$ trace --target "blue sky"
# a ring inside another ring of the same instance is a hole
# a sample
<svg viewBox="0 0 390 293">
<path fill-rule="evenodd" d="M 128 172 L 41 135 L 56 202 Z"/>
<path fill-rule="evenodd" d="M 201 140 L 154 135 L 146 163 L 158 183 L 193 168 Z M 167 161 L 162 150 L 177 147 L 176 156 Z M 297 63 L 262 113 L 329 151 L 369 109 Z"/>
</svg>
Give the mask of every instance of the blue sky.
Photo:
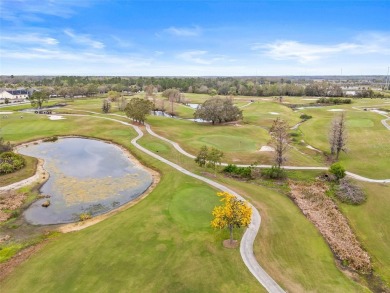
<svg viewBox="0 0 390 293">
<path fill-rule="evenodd" d="M 0 0 L 0 75 L 97 75 L 192 76 L 293 75 L 339 75 L 342 69 L 343 75 L 386 74 L 390 61 L 390 1 L 373 0 L 369 1 L 228 1 L 151 1 L 65 0 Z"/>
</svg>

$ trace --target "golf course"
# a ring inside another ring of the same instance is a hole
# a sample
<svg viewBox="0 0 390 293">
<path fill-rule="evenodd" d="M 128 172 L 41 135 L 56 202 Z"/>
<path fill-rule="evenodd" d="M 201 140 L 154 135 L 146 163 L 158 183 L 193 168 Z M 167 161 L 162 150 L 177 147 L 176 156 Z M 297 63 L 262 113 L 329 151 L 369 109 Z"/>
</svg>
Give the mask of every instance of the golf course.
<svg viewBox="0 0 390 293">
<path fill-rule="evenodd" d="M 239 248 L 227 249 L 221 243 L 230 236 L 227 229 L 215 230 L 210 227 L 213 208 L 219 204 L 218 189 L 203 181 L 185 174 L 182 169 L 227 187 L 247 200 L 261 215 L 261 224 L 252 247 L 255 260 L 281 289 L 287 292 L 365 292 L 390 285 L 390 229 L 389 224 L 390 184 L 355 181 L 365 192 L 367 199 L 362 205 L 348 205 L 335 199 L 338 208 L 347 219 L 358 240 L 370 256 L 373 268 L 371 278 L 348 272 L 337 259 L 326 241 L 313 224 L 290 198 L 288 182 L 269 179 L 237 180 L 224 174 L 220 166 L 217 172 L 197 165 L 192 158 L 178 151 L 170 141 L 178 144 L 186 153 L 196 156 L 202 146 L 224 150 L 223 162 L 238 165 L 272 165 L 274 153 L 259 150 L 271 144 L 269 130 L 275 118 L 280 117 L 287 122 L 295 139 L 291 141 L 285 165 L 300 167 L 324 167 L 324 170 L 287 170 L 288 180 L 310 184 L 329 167 L 325 154 L 329 152 L 328 133 L 332 118 L 342 111 L 346 114 L 348 134 L 348 152 L 340 154 L 340 162 L 348 171 L 370 179 L 390 179 L 390 131 L 382 125 L 383 115 L 363 109 L 384 107 L 388 99 L 359 99 L 348 105 L 327 106 L 295 110 L 276 100 L 237 96 L 233 103 L 242 108 L 244 120 L 214 126 L 209 123 L 199 123 L 189 120 L 196 109 L 174 102 L 175 118 L 147 115 L 147 122 L 157 137 L 148 132 L 144 125 L 134 124 L 114 104 L 108 114 L 101 112 L 102 97 L 77 99 L 73 101 L 51 100 L 49 104 L 67 103 L 64 107 L 53 108 L 53 112 L 64 119 L 50 120 L 50 115 L 18 111 L 32 107 L 28 105 L 11 106 L 0 109 L 12 113 L 1 119 L 1 137 L 15 145 L 55 136 L 60 137 L 73 136 L 96 139 L 116 144 L 126 149 L 143 165 L 159 173 L 159 181 L 148 194 L 134 204 L 90 225 L 85 222 L 75 223 L 78 228 L 66 233 L 62 225 L 35 227 L 23 220 L 22 210 L 14 217 L 1 224 L 0 233 L 12 235 L 12 240 L 0 244 L 0 264 L 10 263 L 23 248 L 36 247 L 33 253 L 7 271 L 6 277 L 1 279 L 0 285 L 4 292 L 23 292 L 27 287 L 30 292 L 243 292 L 267 292 L 242 259 L 243 255 Z M 35 175 L 36 159 L 27 156 L 26 167 L 10 175 L 1 175 L 1 188 Z M 22 188 L 22 192 L 33 198 L 38 190 L 35 182 Z M 192 94 L 187 96 L 191 103 L 201 104 L 209 98 L 205 95 Z M 304 104 L 308 102 L 299 97 L 283 99 L 287 103 Z M 241 239 L 247 229 L 239 228 L 234 231 L 234 239 Z M 301 114 L 312 115 L 311 119 L 301 122 Z M 177 169 L 166 163 L 164 159 L 176 165 Z M 156 154 L 152 156 L 141 149 Z"/>
</svg>

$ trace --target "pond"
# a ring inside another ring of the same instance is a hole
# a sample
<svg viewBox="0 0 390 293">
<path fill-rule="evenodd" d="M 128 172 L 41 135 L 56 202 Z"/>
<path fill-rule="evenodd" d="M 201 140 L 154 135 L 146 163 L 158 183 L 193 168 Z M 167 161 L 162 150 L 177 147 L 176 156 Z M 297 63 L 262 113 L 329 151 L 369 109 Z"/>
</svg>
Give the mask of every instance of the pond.
<svg viewBox="0 0 390 293">
<path fill-rule="evenodd" d="M 27 147 L 18 148 L 19 153 L 26 155 L 44 159 L 44 167 L 50 175 L 48 181 L 41 187 L 40 191 L 44 196 L 49 194 L 50 198 L 41 199 L 33 203 L 24 213 L 25 219 L 30 223 L 36 225 L 58 224 L 79 221 L 81 214 L 86 213 L 94 216 L 105 213 L 135 199 L 145 192 L 152 183 L 152 175 L 136 162 L 131 161 L 119 146 L 96 140 L 79 138 L 64 138 L 54 142 L 49 142 L 31 145 Z M 41 204 L 50 199 L 50 206 L 45 208 Z"/>
</svg>

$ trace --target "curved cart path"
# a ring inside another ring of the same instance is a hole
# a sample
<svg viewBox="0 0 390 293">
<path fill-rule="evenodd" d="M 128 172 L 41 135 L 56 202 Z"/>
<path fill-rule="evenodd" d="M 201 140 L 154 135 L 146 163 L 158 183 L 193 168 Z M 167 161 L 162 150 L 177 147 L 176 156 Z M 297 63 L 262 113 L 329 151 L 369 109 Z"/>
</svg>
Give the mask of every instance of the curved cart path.
<svg viewBox="0 0 390 293">
<path fill-rule="evenodd" d="M 194 155 L 190 154 L 181 148 L 179 144 L 157 134 L 151 129 L 149 124 L 145 124 L 147 130 L 149 134 L 156 137 L 169 143 L 178 151 L 182 154 L 190 158 L 194 159 L 195 157 Z M 390 179 L 373 179 L 361 176 L 357 174 L 350 172 L 347 171 L 346 174 L 350 177 L 357 180 L 362 181 L 374 183 L 390 183 Z M 283 168 L 291 170 L 327 170 L 330 168 L 326 167 L 313 167 L 307 166 L 309 167 L 302 166 L 304 167 L 296 166 L 283 166 Z M 265 168 L 269 168 L 273 166 L 269 165 L 255 165 L 252 167 Z M 243 167 L 247 167 L 252 165 L 242 165 L 240 164 L 236 166 Z M 222 166 L 226 166 L 229 164 L 225 163 L 221 163 Z"/>
<path fill-rule="evenodd" d="M 252 209 L 252 220 L 245 232 L 240 243 L 240 254 L 245 264 L 249 270 L 268 292 L 275 293 L 286 293 L 265 271 L 259 264 L 256 259 L 253 250 L 253 244 L 260 227 L 261 221 L 261 217 L 257 209 L 249 203 Z M 132 139 L 131 143 L 138 149 L 152 157 L 162 162 L 187 175 L 202 181 L 218 189 L 232 194 L 238 198 L 238 199 L 245 200 L 244 198 L 234 191 L 223 185 L 207 178 L 193 173 L 170 161 L 154 153 L 138 144 L 137 142 L 144 134 L 139 127 L 120 120 L 106 117 L 77 114 L 60 114 L 66 116 L 79 116 L 92 117 L 114 121 L 132 127 L 137 132 L 138 136 Z M 6 189 L 11 186 L 5 186 L 4 189 Z M 125 117 L 120 115 L 116 116 Z"/>
</svg>

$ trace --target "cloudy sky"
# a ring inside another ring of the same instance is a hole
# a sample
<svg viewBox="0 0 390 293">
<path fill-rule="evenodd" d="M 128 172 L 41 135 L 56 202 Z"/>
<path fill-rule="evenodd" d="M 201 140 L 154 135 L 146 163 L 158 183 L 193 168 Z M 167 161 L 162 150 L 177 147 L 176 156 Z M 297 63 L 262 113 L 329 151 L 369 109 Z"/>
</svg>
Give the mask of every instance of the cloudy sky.
<svg viewBox="0 0 390 293">
<path fill-rule="evenodd" d="M 244 1 L 174 1 L 158 0 L 150 1 L 118 0 L 0 0 L 0 75 L 85 75 L 204 76 L 217 75 L 228 76 L 251 75 L 339 75 L 342 70 L 343 75 L 386 74 L 390 61 L 390 0 L 352 1 L 319 1 Z"/>
</svg>

